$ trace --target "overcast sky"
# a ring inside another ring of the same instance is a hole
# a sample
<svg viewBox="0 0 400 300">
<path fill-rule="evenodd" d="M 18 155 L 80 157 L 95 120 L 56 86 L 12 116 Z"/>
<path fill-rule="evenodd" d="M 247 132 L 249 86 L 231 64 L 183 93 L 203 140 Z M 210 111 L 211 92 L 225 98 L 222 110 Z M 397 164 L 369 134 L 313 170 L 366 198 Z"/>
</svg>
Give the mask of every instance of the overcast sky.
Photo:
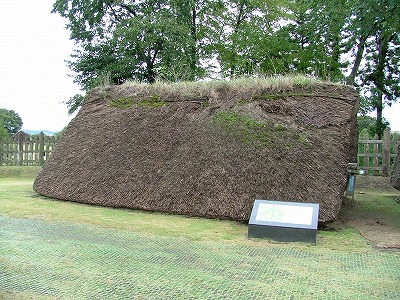
<svg viewBox="0 0 400 300">
<path fill-rule="evenodd" d="M 68 124 L 72 117 L 68 116 L 66 104 L 61 104 L 79 91 L 79 86 L 73 83 L 73 79 L 67 75 L 71 73 L 64 62 L 72 52 L 73 42 L 69 40 L 69 34 L 65 27 L 64 19 L 58 15 L 50 13 L 54 0 L 13 0 L 11 1 L 2 1 L 0 12 L 0 37 L 1 41 L 0 54 L 0 108 L 15 110 L 21 117 L 23 121 L 23 129 L 59 131 Z"/>
<path fill-rule="evenodd" d="M 65 20 L 58 15 L 49 13 L 55 0 L 5 0 L 1 2 L 0 19 L 0 37 L 1 41 L 0 54 L 0 107 L 16 111 L 21 117 L 24 124 L 22 129 L 60 131 L 73 117 L 68 115 L 66 105 L 62 103 L 67 101 L 72 96 L 79 92 L 79 86 L 73 83 L 73 79 L 67 75 L 71 73 L 66 66 L 64 61 L 68 59 L 73 50 L 73 42 L 69 40 L 69 33 L 65 28 Z M 384 108 L 384 115 L 389 121 L 393 130 L 400 131 L 400 103 L 396 103 L 392 108 Z"/>
</svg>

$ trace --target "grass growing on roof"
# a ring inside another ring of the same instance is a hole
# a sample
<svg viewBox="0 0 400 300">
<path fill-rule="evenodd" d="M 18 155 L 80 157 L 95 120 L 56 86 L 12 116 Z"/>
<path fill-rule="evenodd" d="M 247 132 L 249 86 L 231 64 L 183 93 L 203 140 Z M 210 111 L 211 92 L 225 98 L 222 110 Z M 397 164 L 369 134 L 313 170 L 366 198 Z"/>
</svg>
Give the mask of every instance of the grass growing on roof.
<svg viewBox="0 0 400 300">
<path fill-rule="evenodd" d="M 160 95 L 154 94 L 156 95 L 151 95 L 151 96 L 145 99 L 141 100 L 138 101 L 137 104 L 139 107 L 156 108 L 168 105 L 168 102 L 166 101 L 162 101 Z"/>
<path fill-rule="evenodd" d="M 325 85 L 340 85 L 340 83 L 335 83 L 327 81 L 323 81 L 313 77 L 298 74 L 296 75 L 283 75 L 267 77 L 245 77 L 229 80 L 186 81 L 182 82 L 173 82 L 157 81 L 152 84 L 143 83 L 134 81 L 128 81 L 123 84 L 118 86 L 119 92 L 119 96 L 111 101 L 109 105 L 123 109 L 131 107 L 133 103 L 138 103 L 139 106 L 148 107 L 158 107 L 166 105 L 170 102 L 176 102 L 188 100 L 202 102 L 204 106 L 208 106 L 208 100 L 210 96 L 219 91 L 229 90 L 236 94 L 244 95 L 246 99 L 242 100 L 245 103 L 262 100 L 272 100 L 283 95 L 297 95 L 289 93 L 296 88 L 305 89 Z M 104 98 L 107 94 L 106 90 L 112 86 L 109 83 L 95 88 L 97 97 L 92 99 L 87 95 L 84 101 L 89 102 L 93 101 L 99 97 Z M 303 94 L 302 95 L 312 96 L 312 94 Z M 133 89 L 135 94 L 130 94 Z"/>
<path fill-rule="evenodd" d="M 132 81 L 128 81 L 121 86 L 121 90 L 132 87 L 140 94 L 146 92 L 146 93 L 160 95 L 161 99 L 169 98 L 179 96 L 179 98 L 187 99 L 188 98 L 200 98 L 208 96 L 214 91 L 225 89 L 230 89 L 238 91 L 242 93 L 260 93 L 264 91 L 275 92 L 289 91 L 297 87 L 303 88 L 324 84 L 335 84 L 333 83 L 319 80 L 315 78 L 302 75 L 289 75 L 285 76 L 240 78 L 231 80 L 220 80 L 180 82 L 168 82 L 158 81 L 151 85 Z"/>
<path fill-rule="evenodd" d="M 120 97 L 122 98 L 114 99 L 110 102 L 110 104 L 111 106 L 122 109 L 126 109 L 132 107 L 133 103 L 133 102 L 132 98 L 128 97 Z"/>
<path fill-rule="evenodd" d="M 246 143 L 251 142 L 255 142 L 260 145 L 266 147 L 270 144 L 273 137 L 273 126 L 264 122 L 260 122 L 250 117 L 242 115 L 236 112 L 218 112 L 214 117 L 214 121 L 218 124 L 224 128 L 229 132 L 239 137 L 242 141 Z M 283 131 L 282 128 L 279 128 L 279 132 Z"/>
<path fill-rule="evenodd" d="M 213 120 L 217 124 L 232 135 L 237 137 L 244 143 L 249 143 L 258 145 L 264 147 L 268 147 L 272 145 L 276 139 L 282 139 L 282 143 L 285 143 L 289 147 L 293 147 L 296 141 L 306 146 L 310 146 L 311 144 L 307 137 L 306 133 L 302 132 L 297 132 L 296 130 L 288 128 L 283 124 L 275 123 L 277 124 L 271 124 L 271 122 L 265 121 L 259 121 L 234 111 L 223 111 L 215 114 Z"/>
</svg>

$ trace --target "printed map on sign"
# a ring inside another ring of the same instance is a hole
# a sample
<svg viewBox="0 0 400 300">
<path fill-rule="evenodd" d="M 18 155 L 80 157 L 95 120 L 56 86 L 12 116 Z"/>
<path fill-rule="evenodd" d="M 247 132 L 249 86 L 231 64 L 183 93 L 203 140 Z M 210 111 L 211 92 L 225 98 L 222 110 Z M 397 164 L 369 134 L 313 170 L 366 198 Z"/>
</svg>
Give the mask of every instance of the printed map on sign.
<svg viewBox="0 0 400 300">
<path fill-rule="evenodd" d="M 313 207 L 294 206 L 260 203 L 256 217 L 256 221 L 268 222 L 285 223 L 294 224 L 311 225 L 312 221 Z"/>
</svg>

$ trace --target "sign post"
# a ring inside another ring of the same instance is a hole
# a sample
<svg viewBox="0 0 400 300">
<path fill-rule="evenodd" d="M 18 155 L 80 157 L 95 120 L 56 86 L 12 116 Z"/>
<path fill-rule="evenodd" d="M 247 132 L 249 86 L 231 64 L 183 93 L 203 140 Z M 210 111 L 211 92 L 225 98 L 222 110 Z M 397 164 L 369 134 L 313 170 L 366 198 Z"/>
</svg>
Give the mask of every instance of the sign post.
<svg viewBox="0 0 400 300">
<path fill-rule="evenodd" d="M 351 196 L 353 201 L 354 199 L 354 194 L 356 178 L 357 170 L 357 163 L 349 163 L 348 166 L 347 170 L 348 176 L 347 186 L 345 194 L 345 196 Z"/>
<path fill-rule="evenodd" d="M 316 238 L 318 223 L 319 207 L 319 203 L 310 203 L 288 202 L 264 200 L 255 200 L 249 222 L 248 229 L 248 237 L 263 238 L 270 238 L 278 241 L 291 242 L 303 242 L 316 243 Z"/>
</svg>

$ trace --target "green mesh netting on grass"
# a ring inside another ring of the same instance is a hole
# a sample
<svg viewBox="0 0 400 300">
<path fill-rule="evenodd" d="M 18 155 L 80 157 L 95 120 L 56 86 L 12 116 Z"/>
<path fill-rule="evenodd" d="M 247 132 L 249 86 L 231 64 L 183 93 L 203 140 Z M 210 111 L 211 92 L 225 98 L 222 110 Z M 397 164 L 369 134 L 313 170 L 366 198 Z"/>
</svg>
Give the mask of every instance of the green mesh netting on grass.
<svg viewBox="0 0 400 300">
<path fill-rule="evenodd" d="M 400 299 L 400 255 L 396 253 L 379 253 L 373 254 L 332 252 L 328 254 L 319 254 L 309 251 L 286 248 L 242 245 L 220 242 L 191 241 L 187 239 L 152 236 L 85 225 L 75 225 L 63 223 L 47 223 L 39 220 L 21 219 L 0 216 L 0 299 Z"/>
</svg>

